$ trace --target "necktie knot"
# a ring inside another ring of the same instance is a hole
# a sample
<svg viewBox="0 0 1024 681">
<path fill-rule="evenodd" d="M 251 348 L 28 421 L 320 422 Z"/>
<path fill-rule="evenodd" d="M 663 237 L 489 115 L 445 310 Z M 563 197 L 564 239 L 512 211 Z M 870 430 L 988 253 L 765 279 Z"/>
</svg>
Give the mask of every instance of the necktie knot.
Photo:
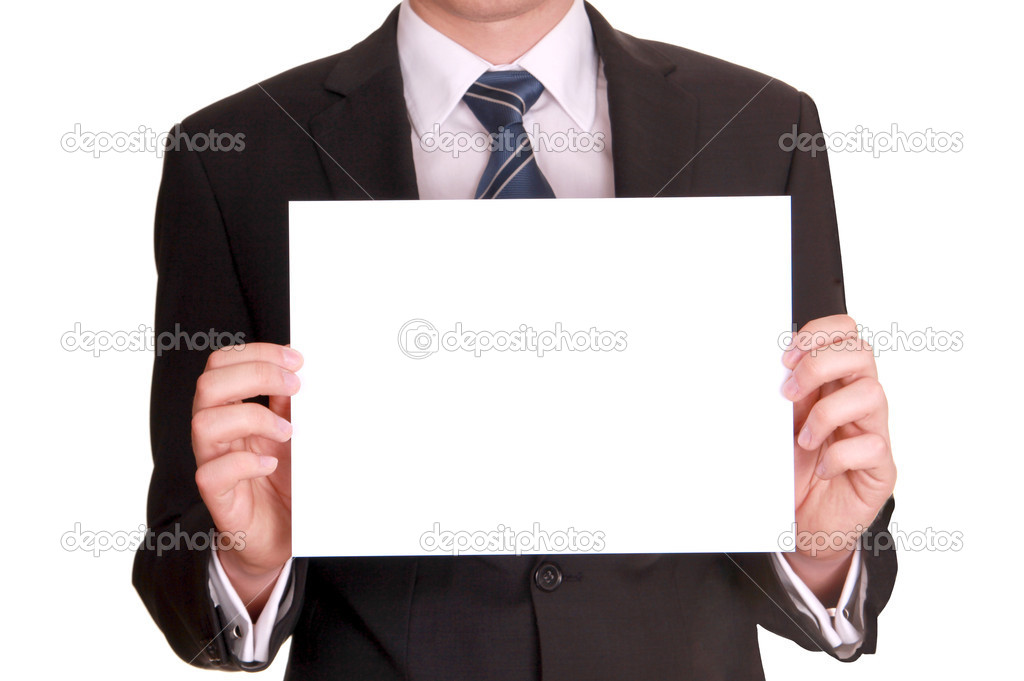
<svg viewBox="0 0 1024 681">
<path fill-rule="evenodd" d="M 469 87 L 464 98 L 467 104 L 480 121 L 492 131 L 500 125 L 509 125 L 505 121 L 520 122 L 527 111 L 533 106 L 544 90 L 544 85 L 527 71 L 498 71 L 484 73 Z"/>
<path fill-rule="evenodd" d="M 476 193 L 476 198 L 554 198 L 554 193 L 536 164 L 536 159 L 523 123 L 523 117 L 536 102 L 544 90 L 543 84 L 527 71 L 507 71 L 485 72 L 468 89 L 463 99 L 472 112 L 492 136 L 491 155 Z"/>
</svg>

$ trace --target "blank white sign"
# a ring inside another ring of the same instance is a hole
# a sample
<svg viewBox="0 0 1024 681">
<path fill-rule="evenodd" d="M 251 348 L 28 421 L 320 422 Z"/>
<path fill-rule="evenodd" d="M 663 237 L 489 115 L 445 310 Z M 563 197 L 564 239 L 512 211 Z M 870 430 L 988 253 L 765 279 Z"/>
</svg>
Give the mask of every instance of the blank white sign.
<svg viewBox="0 0 1024 681">
<path fill-rule="evenodd" d="M 787 197 L 504 201 L 304 202 L 290 204 L 291 341 L 305 357 L 301 390 L 293 399 L 293 549 L 295 556 L 344 556 L 591 552 L 640 553 L 779 550 L 779 535 L 790 530 L 794 519 L 792 405 L 779 392 L 785 375 L 780 340 L 790 328 L 790 211 Z"/>
</svg>

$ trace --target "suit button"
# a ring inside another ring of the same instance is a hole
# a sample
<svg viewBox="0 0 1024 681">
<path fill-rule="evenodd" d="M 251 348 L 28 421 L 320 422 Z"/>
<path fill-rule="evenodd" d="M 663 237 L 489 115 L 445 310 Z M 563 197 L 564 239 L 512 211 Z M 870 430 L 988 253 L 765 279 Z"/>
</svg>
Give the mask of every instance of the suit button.
<svg viewBox="0 0 1024 681">
<path fill-rule="evenodd" d="M 559 567 L 553 563 L 547 562 L 540 565 L 534 573 L 534 581 L 539 589 L 546 592 L 551 592 L 557 589 L 562 582 L 563 576 Z"/>
</svg>

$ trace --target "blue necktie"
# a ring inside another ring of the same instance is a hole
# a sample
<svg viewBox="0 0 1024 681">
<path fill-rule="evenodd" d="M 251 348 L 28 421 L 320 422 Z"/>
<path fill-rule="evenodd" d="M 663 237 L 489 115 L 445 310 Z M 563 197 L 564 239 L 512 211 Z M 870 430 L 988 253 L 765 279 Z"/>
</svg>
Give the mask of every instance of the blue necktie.
<svg viewBox="0 0 1024 681">
<path fill-rule="evenodd" d="M 492 136 L 491 155 L 475 195 L 476 199 L 509 198 L 554 198 L 554 193 L 538 166 L 523 123 L 523 116 L 538 99 L 545 88 L 542 83 L 526 71 L 484 72 L 462 98 Z"/>
</svg>

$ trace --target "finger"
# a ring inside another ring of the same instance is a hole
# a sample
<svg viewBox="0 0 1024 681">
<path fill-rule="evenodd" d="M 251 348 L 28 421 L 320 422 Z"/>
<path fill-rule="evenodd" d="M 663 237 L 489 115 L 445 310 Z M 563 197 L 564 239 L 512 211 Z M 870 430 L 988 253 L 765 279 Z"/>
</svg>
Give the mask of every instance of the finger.
<svg viewBox="0 0 1024 681">
<path fill-rule="evenodd" d="M 193 407 L 193 415 L 206 408 L 239 402 L 244 399 L 262 395 L 294 395 L 300 387 L 299 377 L 293 372 L 276 364 L 267 362 L 245 362 L 205 371 L 198 379 Z"/>
<path fill-rule="evenodd" d="M 823 480 L 829 480 L 850 471 L 864 471 L 880 483 L 880 489 L 887 487 L 891 491 L 891 484 L 895 479 L 895 469 L 888 442 L 882 435 L 875 433 L 867 433 L 838 441 L 830 445 L 825 451 L 814 473 Z"/>
<path fill-rule="evenodd" d="M 303 365 L 303 357 L 299 352 L 289 347 L 270 343 L 248 343 L 221 348 L 211 353 L 207 359 L 206 370 L 217 369 L 236 364 L 251 362 L 267 362 L 292 371 L 297 371 Z"/>
<path fill-rule="evenodd" d="M 796 442 L 804 449 L 812 449 L 818 447 L 839 427 L 850 424 L 854 424 L 870 432 L 876 432 L 883 435 L 887 426 L 887 401 L 881 385 L 876 379 L 866 377 L 857 380 L 830 394 L 817 401 L 808 414 Z"/>
<path fill-rule="evenodd" d="M 290 422 L 291 418 L 291 398 L 286 396 L 269 396 L 269 407 L 272 412 L 282 418 Z"/>
<path fill-rule="evenodd" d="M 290 422 L 257 403 L 241 403 L 203 409 L 194 415 L 192 421 L 192 437 L 193 447 L 198 463 L 202 464 L 221 453 L 235 440 L 255 435 L 261 436 L 276 442 L 286 442 L 291 436 L 292 429 Z"/>
<path fill-rule="evenodd" d="M 233 500 L 233 492 L 240 482 L 264 477 L 270 474 L 276 469 L 278 461 L 275 457 L 262 456 L 246 451 L 236 451 L 215 458 L 198 467 L 196 473 L 196 483 L 203 499 L 213 516 L 230 512 Z"/>
<path fill-rule="evenodd" d="M 788 369 L 793 369 L 804 355 L 813 351 L 838 342 L 857 337 L 858 329 L 856 322 L 847 315 L 833 315 L 810 321 L 796 333 L 792 336 L 788 348 L 783 356 L 783 363 Z"/>
<path fill-rule="evenodd" d="M 860 338 L 852 338 L 816 351 L 805 353 L 793 370 L 791 375 L 784 384 L 782 390 L 784 396 L 793 401 L 798 401 L 806 397 L 824 385 L 842 379 L 853 380 L 863 377 L 878 378 L 874 357 L 869 345 Z"/>
</svg>

